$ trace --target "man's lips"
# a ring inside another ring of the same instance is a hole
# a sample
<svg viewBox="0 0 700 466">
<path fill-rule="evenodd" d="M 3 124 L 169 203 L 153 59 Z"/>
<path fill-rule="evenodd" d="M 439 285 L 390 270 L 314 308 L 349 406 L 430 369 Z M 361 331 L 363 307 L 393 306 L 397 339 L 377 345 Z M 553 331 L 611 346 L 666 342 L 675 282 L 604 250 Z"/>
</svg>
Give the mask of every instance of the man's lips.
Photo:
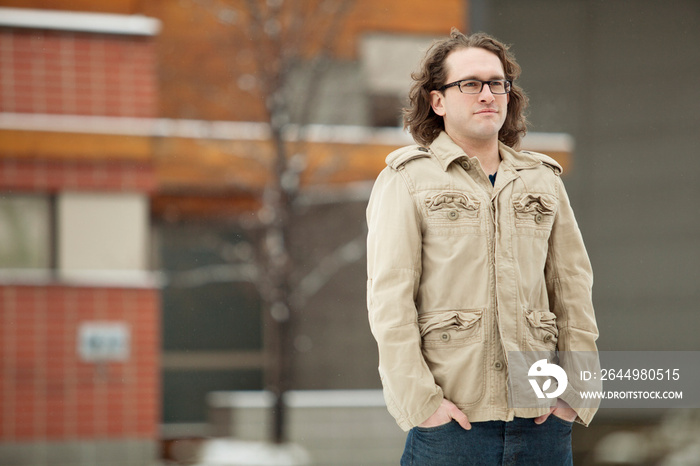
<svg viewBox="0 0 700 466">
<path fill-rule="evenodd" d="M 497 114 L 499 110 L 495 109 L 489 108 L 487 109 L 482 109 L 475 112 L 477 114 Z"/>
</svg>

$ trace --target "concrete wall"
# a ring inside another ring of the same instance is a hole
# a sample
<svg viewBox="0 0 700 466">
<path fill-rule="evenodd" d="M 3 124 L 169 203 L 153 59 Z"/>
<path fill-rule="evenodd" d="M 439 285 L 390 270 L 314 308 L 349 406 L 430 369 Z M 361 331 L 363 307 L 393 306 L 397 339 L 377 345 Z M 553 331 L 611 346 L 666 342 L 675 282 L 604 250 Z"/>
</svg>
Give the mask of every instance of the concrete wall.
<svg viewBox="0 0 700 466">
<path fill-rule="evenodd" d="M 700 28 L 700 3 L 692 0 L 652 1 L 546 1 L 497 0 L 478 3 L 483 12 L 472 29 L 485 30 L 512 45 L 523 72 L 521 83 L 530 95 L 532 129 L 536 131 L 562 131 L 575 137 L 574 166 L 564 177 L 595 271 L 594 297 L 600 330 L 599 349 L 614 350 L 695 350 L 699 347 L 697 338 L 700 261 L 699 229 L 700 159 L 696 156 L 700 143 L 697 76 L 700 72 Z"/>
</svg>

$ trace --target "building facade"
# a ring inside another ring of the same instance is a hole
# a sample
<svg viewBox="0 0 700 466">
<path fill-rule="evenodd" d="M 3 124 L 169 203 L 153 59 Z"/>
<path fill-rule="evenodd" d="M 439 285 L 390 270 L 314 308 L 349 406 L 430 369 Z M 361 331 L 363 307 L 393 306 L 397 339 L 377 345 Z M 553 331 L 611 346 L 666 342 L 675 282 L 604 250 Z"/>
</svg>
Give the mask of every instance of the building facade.
<svg viewBox="0 0 700 466">
<path fill-rule="evenodd" d="M 96 133 L 92 127 L 102 118 L 122 119 L 154 117 L 157 111 L 156 57 L 153 38 L 160 25 L 154 19 L 114 15 L 1 8 L 0 13 L 0 341 L 0 464 L 43 465 L 146 464 L 156 457 L 160 417 L 160 293 L 150 273 L 150 196 L 155 187 L 155 170 L 150 152 L 137 142 L 108 130 Z"/>
</svg>

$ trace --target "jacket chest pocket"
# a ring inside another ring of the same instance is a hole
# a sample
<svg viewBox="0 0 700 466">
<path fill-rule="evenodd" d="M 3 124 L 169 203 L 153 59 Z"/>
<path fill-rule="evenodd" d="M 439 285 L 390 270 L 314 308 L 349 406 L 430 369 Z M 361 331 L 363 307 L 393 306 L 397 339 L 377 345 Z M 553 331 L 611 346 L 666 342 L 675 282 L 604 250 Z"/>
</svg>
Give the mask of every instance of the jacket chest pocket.
<svg viewBox="0 0 700 466">
<path fill-rule="evenodd" d="M 545 193 L 527 193 L 514 195 L 512 201 L 514 216 L 515 230 L 517 234 L 537 236 L 547 235 L 551 230 L 556 212 L 556 201 L 555 196 Z"/>
<path fill-rule="evenodd" d="M 457 191 L 441 191 L 427 194 L 424 202 L 428 232 L 432 234 L 443 235 L 457 235 L 471 232 L 476 233 L 480 232 L 481 219 L 480 208 L 481 202 L 472 195 L 468 193 Z"/>
<path fill-rule="evenodd" d="M 420 316 L 418 322 L 424 348 L 454 347 L 481 341 L 482 329 L 481 321 L 483 312 L 482 310 L 456 310 L 452 311 L 443 311 L 426 313 Z"/>
</svg>

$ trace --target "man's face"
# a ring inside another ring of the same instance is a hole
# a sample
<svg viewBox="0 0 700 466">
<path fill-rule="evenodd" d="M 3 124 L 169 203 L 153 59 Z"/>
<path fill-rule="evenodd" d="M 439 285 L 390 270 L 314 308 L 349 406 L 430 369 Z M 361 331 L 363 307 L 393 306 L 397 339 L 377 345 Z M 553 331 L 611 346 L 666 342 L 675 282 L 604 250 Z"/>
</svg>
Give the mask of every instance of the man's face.
<svg viewBox="0 0 700 466">
<path fill-rule="evenodd" d="M 437 115 L 444 116 L 445 130 L 455 141 L 485 141 L 497 139 L 499 131 L 505 121 L 509 98 L 508 94 L 493 94 L 488 85 L 484 85 L 479 94 L 463 94 L 457 86 L 447 88 L 443 92 L 431 91 L 431 105 Z M 448 72 L 446 84 L 465 79 L 475 79 L 486 81 L 501 79 L 505 79 L 504 69 L 497 55 L 482 48 L 465 48 L 452 51 L 446 59 L 446 63 Z"/>
</svg>

